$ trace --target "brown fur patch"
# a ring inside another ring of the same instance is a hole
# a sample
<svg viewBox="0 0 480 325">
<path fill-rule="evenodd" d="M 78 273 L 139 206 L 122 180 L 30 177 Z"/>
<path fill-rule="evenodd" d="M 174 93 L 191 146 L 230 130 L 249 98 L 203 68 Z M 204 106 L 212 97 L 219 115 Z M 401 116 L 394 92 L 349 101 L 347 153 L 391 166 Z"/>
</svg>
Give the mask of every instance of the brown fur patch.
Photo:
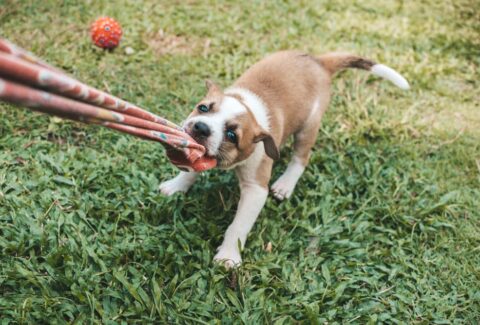
<svg viewBox="0 0 480 325">
<path fill-rule="evenodd" d="M 289 136 L 295 135 L 297 146 L 295 155 L 300 155 L 302 160 L 306 163 L 311 148 L 315 141 L 322 115 L 326 111 L 330 97 L 330 84 L 331 74 L 313 57 L 304 53 L 296 51 L 285 51 L 272 54 L 251 67 L 237 80 L 233 86 L 250 90 L 261 98 L 268 110 L 270 129 L 271 136 L 277 146 L 281 146 Z M 270 179 L 273 162 L 269 157 L 264 156 L 255 174 L 256 182 L 262 186 L 267 187 Z M 237 173 L 241 182 L 247 182 L 248 176 L 239 171 Z"/>
<path fill-rule="evenodd" d="M 234 121 L 227 121 L 226 128 L 233 127 L 237 136 L 237 145 L 227 140 L 223 141 L 219 149 L 219 152 L 222 158 L 218 161 L 222 167 L 226 167 L 242 161 L 246 159 L 251 155 L 255 148 L 254 143 L 256 137 L 262 130 L 251 113 L 248 109 L 246 113 L 236 116 Z"/>
<path fill-rule="evenodd" d="M 271 157 L 275 157 L 279 154 L 276 149 L 282 145 L 289 136 L 293 135 L 295 139 L 294 147 L 296 158 L 306 165 L 316 138 L 322 117 L 328 106 L 330 98 L 331 75 L 340 69 L 351 67 L 369 70 L 374 64 L 372 61 L 344 53 L 330 53 L 318 57 L 314 57 L 299 51 L 281 51 L 273 54 L 258 62 L 248 69 L 233 85 L 232 89 L 239 88 L 249 90 L 258 96 L 265 105 L 268 112 L 270 128 L 269 134 L 258 125 L 248 105 L 248 100 L 239 93 L 235 94 L 234 90 L 226 95 L 213 83 L 207 83 L 208 93 L 202 102 L 207 102 L 211 100 L 221 101 L 225 95 L 235 98 L 247 108 L 247 112 L 238 116 L 232 121 L 227 121 L 227 128 L 229 123 L 234 123 L 238 141 L 236 145 L 224 139 L 219 151 L 221 157 L 219 161 L 220 167 L 228 167 L 249 157 L 256 148 L 256 141 L 264 141 L 265 148 Z M 265 155 L 255 173 L 256 183 L 266 187 L 270 179 L 273 160 Z M 237 173 L 241 183 L 251 181 L 251 172 L 247 171 L 242 172 L 243 168 L 238 168 Z"/>
<path fill-rule="evenodd" d="M 257 143 L 262 141 L 265 147 L 265 151 L 268 156 L 274 160 L 279 159 L 279 150 L 273 138 L 269 132 L 263 129 L 258 124 L 250 108 L 244 101 L 243 97 L 237 94 L 229 94 L 225 96 L 232 97 L 236 99 L 244 106 L 247 111 L 248 118 L 250 119 L 250 123 L 243 127 L 248 127 L 254 129 L 254 135 L 253 140 L 251 144 Z"/>
<path fill-rule="evenodd" d="M 277 146 L 283 144 L 289 136 L 297 132 L 303 127 L 311 112 L 312 106 L 316 99 L 328 102 L 330 87 L 330 78 L 328 73 L 315 61 L 309 56 L 297 51 L 285 51 L 272 54 L 248 69 L 233 86 L 249 89 L 263 100 L 269 110 L 271 134 Z"/>
<path fill-rule="evenodd" d="M 354 68 L 366 70 L 370 70 L 375 63 L 375 62 L 358 56 L 347 53 L 339 52 L 330 52 L 332 53 L 327 53 L 316 58 L 317 62 L 318 62 L 328 71 L 333 74 L 341 70 L 348 68 Z"/>
</svg>

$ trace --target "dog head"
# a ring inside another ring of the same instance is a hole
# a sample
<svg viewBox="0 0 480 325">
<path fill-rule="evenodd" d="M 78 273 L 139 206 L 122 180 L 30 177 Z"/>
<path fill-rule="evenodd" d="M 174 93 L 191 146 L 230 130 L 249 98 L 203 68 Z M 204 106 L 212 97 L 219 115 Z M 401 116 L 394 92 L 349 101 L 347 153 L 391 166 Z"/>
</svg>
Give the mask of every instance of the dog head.
<svg viewBox="0 0 480 325">
<path fill-rule="evenodd" d="M 184 123 L 184 129 L 189 134 L 198 142 L 206 147 L 207 155 L 217 158 L 217 166 L 221 168 L 228 168 L 232 167 L 248 158 L 253 152 L 256 146 L 259 142 L 263 142 L 266 154 L 273 159 L 278 159 L 279 153 L 274 141 L 270 133 L 262 128 L 257 121 L 249 108 L 244 102 L 241 97 L 224 93 L 220 87 L 210 81 L 206 81 L 207 94 L 196 106 Z"/>
</svg>

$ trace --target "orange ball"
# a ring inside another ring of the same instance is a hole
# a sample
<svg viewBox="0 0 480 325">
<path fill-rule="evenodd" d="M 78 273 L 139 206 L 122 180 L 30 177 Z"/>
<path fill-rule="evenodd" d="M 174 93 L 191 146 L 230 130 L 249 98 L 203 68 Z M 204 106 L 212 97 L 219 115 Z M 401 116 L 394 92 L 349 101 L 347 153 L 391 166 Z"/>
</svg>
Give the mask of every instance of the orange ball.
<svg viewBox="0 0 480 325">
<path fill-rule="evenodd" d="M 122 35 L 122 30 L 120 24 L 112 18 L 108 17 L 99 17 L 91 26 L 91 39 L 95 45 L 101 48 L 108 49 L 112 49 L 118 46 Z"/>
</svg>

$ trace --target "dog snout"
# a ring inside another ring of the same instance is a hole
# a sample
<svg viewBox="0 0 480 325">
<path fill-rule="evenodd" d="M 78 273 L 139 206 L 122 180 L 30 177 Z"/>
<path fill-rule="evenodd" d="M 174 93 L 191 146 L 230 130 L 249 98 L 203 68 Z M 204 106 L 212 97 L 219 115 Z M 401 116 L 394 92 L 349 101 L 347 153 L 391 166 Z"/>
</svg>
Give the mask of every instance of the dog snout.
<svg viewBox="0 0 480 325">
<path fill-rule="evenodd" d="M 202 122 L 196 122 L 193 126 L 192 131 L 193 135 L 197 137 L 207 138 L 207 137 L 211 135 L 211 131 L 209 127 L 206 123 Z"/>
</svg>

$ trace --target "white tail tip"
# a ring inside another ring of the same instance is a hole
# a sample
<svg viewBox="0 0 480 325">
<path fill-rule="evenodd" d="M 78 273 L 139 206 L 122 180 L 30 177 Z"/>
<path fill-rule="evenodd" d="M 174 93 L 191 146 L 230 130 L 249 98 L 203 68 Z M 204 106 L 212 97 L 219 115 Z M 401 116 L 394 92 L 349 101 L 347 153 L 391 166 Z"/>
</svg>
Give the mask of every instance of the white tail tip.
<svg viewBox="0 0 480 325">
<path fill-rule="evenodd" d="M 371 69 L 371 73 L 378 76 L 388 80 L 395 84 L 398 87 L 402 89 L 407 90 L 410 88 L 408 81 L 402 76 L 397 72 L 391 68 L 385 65 L 381 64 L 375 64 Z"/>
</svg>

